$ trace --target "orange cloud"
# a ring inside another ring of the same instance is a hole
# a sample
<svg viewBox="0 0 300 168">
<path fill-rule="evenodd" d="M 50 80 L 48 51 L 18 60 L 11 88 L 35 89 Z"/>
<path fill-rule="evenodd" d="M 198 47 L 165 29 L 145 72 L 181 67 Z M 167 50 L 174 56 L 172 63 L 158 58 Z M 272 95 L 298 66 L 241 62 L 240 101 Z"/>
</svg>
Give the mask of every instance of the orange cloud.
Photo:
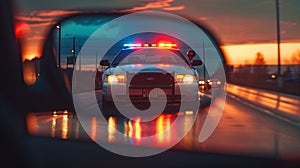
<svg viewBox="0 0 300 168">
<path fill-rule="evenodd" d="M 129 9 L 123 10 L 120 12 L 131 12 L 143 10 L 154 9 L 172 10 L 183 10 L 184 8 L 184 6 L 183 5 L 179 6 L 172 6 L 171 3 L 175 0 L 156 0 L 158 1 L 150 2 L 146 3 L 144 6 L 140 6 L 131 8 Z"/>
<path fill-rule="evenodd" d="M 42 22 L 53 21 L 53 19 L 51 18 L 44 18 L 38 17 L 24 16 L 15 16 L 15 19 L 18 21 L 33 22 Z"/>
<path fill-rule="evenodd" d="M 186 7 L 182 5 L 181 6 L 169 7 L 163 8 L 163 10 L 171 11 L 176 10 L 182 10 Z"/>
<path fill-rule="evenodd" d="M 197 19 L 200 19 L 198 20 L 205 21 L 209 19 L 206 17 L 201 17 Z"/>
<path fill-rule="evenodd" d="M 34 11 L 29 14 L 32 15 L 42 17 L 55 17 L 74 14 L 80 13 L 80 11 L 73 11 L 57 10 L 52 10 L 50 11 Z"/>
<path fill-rule="evenodd" d="M 280 24 L 288 26 L 297 26 L 297 23 L 295 22 L 289 21 L 285 21 L 281 20 L 280 23 Z"/>
<path fill-rule="evenodd" d="M 42 40 L 46 38 L 43 36 L 33 36 L 26 39 L 29 40 Z"/>
<path fill-rule="evenodd" d="M 42 47 L 43 42 L 45 38 L 44 35 L 47 31 L 50 26 L 54 24 L 55 24 L 59 17 L 67 15 L 75 14 L 81 12 L 79 11 L 72 11 L 56 10 L 53 10 L 49 11 L 33 11 L 26 15 L 20 16 L 16 16 L 15 18 L 17 22 L 21 23 L 23 24 L 17 24 L 16 29 L 15 27 L 16 35 L 22 37 L 21 44 L 22 42 L 22 60 L 37 58 L 41 56 Z"/>
<path fill-rule="evenodd" d="M 57 22 L 52 21 L 52 22 L 38 23 L 34 24 L 30 24 L 30 27 L 35 28 L 41 27 L 50 26 L 56 23 Z"/>
</svg>

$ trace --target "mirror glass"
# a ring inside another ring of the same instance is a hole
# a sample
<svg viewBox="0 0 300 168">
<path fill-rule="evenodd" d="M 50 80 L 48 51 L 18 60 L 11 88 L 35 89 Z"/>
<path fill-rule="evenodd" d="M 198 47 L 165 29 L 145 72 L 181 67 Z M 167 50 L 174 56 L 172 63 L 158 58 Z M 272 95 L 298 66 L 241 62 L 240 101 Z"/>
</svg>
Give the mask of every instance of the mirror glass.
<svg viewBox="0 0 300 168">
<path fill-rule="evenodd" d="M 154 148 L 158 150 L 149 150 L 139 151 L 141 156 L 153 155 L 161 152 L 178 143 L 192 127 L 198 116 L 201 107 L 218 104 L 218 107 L 224 105 L 225 99 L 224 88 L 226 74 L 224 69 L 226 62 L 215 38 L 203 27 L 183 17 L 163 12 L 135 12 L 137 13 L 109 14 L 88 14 L 72 16 L 63 20 L 58 24 L 54 26 L 50 36 L 51 41 L 50 50 L 47 45 L 44 50 L 45 55 L 41 58 L 46 67 L 41 69 L 41 81 L 55 73 L 51 70 L 55 69 L 62 74 L 65 84 L 71 96 L 74 107 L 72 110 L 55 110 L 50 114 L 53 120 L 57 121 L 57 116 L 62 116 L 64 126 L 57 130 L 55 125 L 49 129 L 48 136 L 57 137 L 56 131 L 63 131 L 60 138 L 69 139 L 79 132 L 85 132 L 94 141 L 108 150 L 116 150 L 104 144 L 116 142 L 127 145 L 131 143 L 154 147 L 160 144 L 162 148 Z M 213 131 L 212 126 L 216 127 L 222 112 L 220 108 L 216 108 L 214 113 L 207 113 L 207 119 L 211 115 L 218 120 L 213 123 L 203 124 L 203 130 L 209 130 L 198 139 L 207 139 Z M 201 87 L 198 82 L 211 78 L 221 80 L 221 85 L 210 90 Z M 192 63 L 186 53 L 192 50 L 196 53 Z M 124 154 L 123 151 L 112 151 L 127 156 L 136 156 L 131 152 Z M 47 134 L 47 130 L 35 130 L 34 134 Z M 38 120 L 36 115 L 30 115 L 29 120 Z M 134 122 L 135 133 L 133 136 L 131 128 Z M 82 135 L 77 135 L 74 139 L 83 139 Z M 163 126 L 165 121 L 169 123 L 166 128 Z M 179 132 L 177 128 L 185 128 Z M 115 130 L 109 130 L 112 125 Z M 51 59 L 54 65 L 50 65 Z M 76 125 L 70 127 L 70 123 Z M 209 95 L 215 96 L 208 98 Z M 218 97 L 217 101 L 213 100 Z"/>
</svg>

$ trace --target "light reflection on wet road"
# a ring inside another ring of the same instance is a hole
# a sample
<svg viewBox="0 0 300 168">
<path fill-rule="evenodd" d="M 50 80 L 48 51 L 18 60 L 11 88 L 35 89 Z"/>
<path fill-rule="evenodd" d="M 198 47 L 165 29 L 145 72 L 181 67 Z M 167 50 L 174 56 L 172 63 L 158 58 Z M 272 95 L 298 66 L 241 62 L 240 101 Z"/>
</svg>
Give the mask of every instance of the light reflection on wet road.
<svg viewBox="0 0 300 168">
<path fill-rule="evenodd" d="M 140 120 L 137 116 L 133 121 L 123 117 L 119 117 L 111 116 L 107 118 L 107 125 L 99 120 L 95 117 L 91 117 L 89 123 L 90 123 L 90 127 L 89 131 L 90 139 L 94 141 L 98 140 L 103 141 L 109 143 L 122 143 L 134 145 L 141 145 L 141 137 L 146 137 L 154 135 L 158 135 L 156 139 L 152 143 L 147 145 L 158 147 L 163 147 L 167 146 L 170 142 L 172 137 L 174 138 L 177 133 L 175 132 L 171 132 L 168 134 L 162 134 L 165 130 L 169 128 L 174 120 L 178 117 L 180 125 L 175 130 L 182 131 L 186 130 L 186 123 L 192 122 L 193 112 L 191 111 L 187 111 L 174 114 L 163 114 L 158 117 L 154 120 L 150 122 L 140 122 Z M 33 135 L 37 135 L 46 136 L 54 138 L 69 139 L 83 139 L 88 140 L 88 138 L 75 115 L 72 113 L 66 111 L 61 113 L 57 112 L 44 114 L 31 114 L 27 116 L 28 129 L 29 133 Z M 117 131 L 121 132 L 124 135 L 121 139 L 117 139 L 116 132 Z"/>
<path fill-rule="evenodd" d="M 203 143 L 199 143 L 198 137 L 209 109 L 209 107 L 205 107 L 200 109 L 195 123 L 189 132 L 178 144 L 173 147 L 175 149 L 193 151 L 200 151 L 255 156 L 289 158 L 300 158 L 300 129 L 262 113 L 256 111 L 231 98 L 227 98 L 225 108 L 220 123 L 210 138 Z M 32 135 L 44 136 L 64 139 L 87 140 L 100 140 L 109 143 L 119 143 L 137 146 L 141 145 L 140 137 L 158 134 L 157 138 L 150 144 L 146 144 L 155 147 L 165 147 L 170 143 L 171 139 L 177 136 L 178 132 L 186 129 L 185 125 L 192 121 L 193 111 L 187 111 L 174 114 L 163 114 L 151 122 L 145 123 L 141 122 L 137 119 L 133 121 L 120 117 L 108 117 L 108 126 L 101 122 L 95 117 L 90 117 L 90 139 L 81 127 L 79 122 L 74 114 L 66 111 L 61 112 L 41 113 L 36 113 L 28 115 L 27 120 L 28 131 Z M 176 117 L 180 120 L 177 130 L 164 135 L 160 133 L 169 127 Z M 124 136 L 120 139 L 116 139 L 116 131 L 122 132 Z"/>
<path fill-rule="evenodd" d="M 285 94 L 276 92 L 267 92 L 263 90 L 255 89 L 248 88 L 230 84 L 227 87 L 227 91 L 231 93 L 232 94 L 237 95 L 251 102 L 253 102 L 257 104 L 276 111 L 278 110 L 283 115 L 289 116 L 296 120 L 300 121 L 300 100 L 298 96 L 290 95 Z"/>
</svg>

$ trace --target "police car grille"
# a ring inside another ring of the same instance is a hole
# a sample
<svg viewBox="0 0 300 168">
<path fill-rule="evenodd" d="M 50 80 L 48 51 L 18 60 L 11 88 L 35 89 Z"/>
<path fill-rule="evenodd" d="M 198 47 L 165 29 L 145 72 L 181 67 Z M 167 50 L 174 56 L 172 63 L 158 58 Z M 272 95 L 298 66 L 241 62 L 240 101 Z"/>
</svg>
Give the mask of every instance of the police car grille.
<svg viewBox="0 0 300 168">
<path fill-rule="evenodd" d="M 173 86 L 174 82 L 174 79 L 171 74 L 167 73 L 139 73 L 135 75 L 134 75 L 130 83 L 130 86 L 133 87 L 137 87 L 141 86 L 148 87 L 169 87 Z"/>
</svg>

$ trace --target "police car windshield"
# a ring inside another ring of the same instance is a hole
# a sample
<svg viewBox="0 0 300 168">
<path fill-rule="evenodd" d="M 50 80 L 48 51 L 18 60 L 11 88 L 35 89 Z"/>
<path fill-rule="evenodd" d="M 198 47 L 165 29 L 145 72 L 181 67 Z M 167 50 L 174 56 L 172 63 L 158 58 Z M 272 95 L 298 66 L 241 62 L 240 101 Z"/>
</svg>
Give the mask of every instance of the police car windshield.
<svg viewBox="0 0 300 168">
<path fill-rule="evenodd" d="M 113 66 L 121 65 L 136 64 L 177 64 L 175 65 L 182 64 L 188 64 L 189 66 L 187 59 L 181 54 L 179 50 L 168 49 L 154 48 L 136 48 L 134 49 L 126 49 L 121 51 L 117 57 L 113 60 L 112 65 Z"/>
</svg>

